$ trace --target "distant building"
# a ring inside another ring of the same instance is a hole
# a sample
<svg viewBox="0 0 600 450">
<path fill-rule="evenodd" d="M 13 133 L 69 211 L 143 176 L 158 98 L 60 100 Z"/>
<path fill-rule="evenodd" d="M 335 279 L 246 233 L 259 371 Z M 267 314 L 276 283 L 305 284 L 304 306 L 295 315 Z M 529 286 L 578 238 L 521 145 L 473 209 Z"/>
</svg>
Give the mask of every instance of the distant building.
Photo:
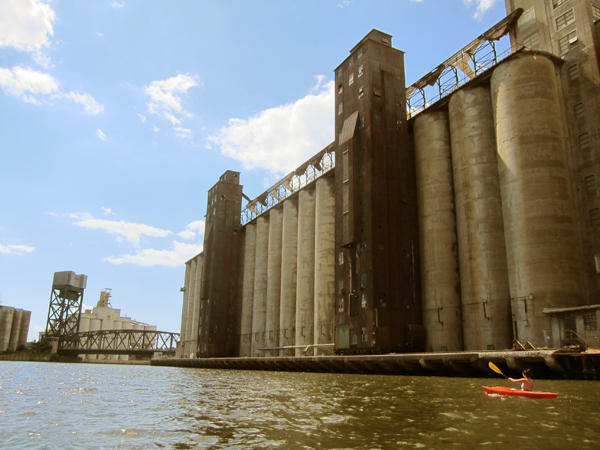
<svg viewBox="0 0 600 450">
<path fill-rule="evenodd" d="M 111 291 L 107 289 L 101 292 L 99 301 L 92 311 L 88 309 L 81 313 L 79 325 L 79 332 L 105 331 L 108 330 L 137 330 L 156 331 L 157 327 L 152 325 L 135 321 L 128 317 L 120 316 L 121 310 L 113 308 L 110 303 Z M 92 355 L 81 355 L 84 362 L 87 360 L 129 360 L 129 355 Z"/>
<path fill-rule="evenodd" d="M 0 353 L 7 350 L 14 351 L 19 347 L 26 344 L 30 323 L 31 312 L 8 306 L 0 306 Z"/>
</svg>

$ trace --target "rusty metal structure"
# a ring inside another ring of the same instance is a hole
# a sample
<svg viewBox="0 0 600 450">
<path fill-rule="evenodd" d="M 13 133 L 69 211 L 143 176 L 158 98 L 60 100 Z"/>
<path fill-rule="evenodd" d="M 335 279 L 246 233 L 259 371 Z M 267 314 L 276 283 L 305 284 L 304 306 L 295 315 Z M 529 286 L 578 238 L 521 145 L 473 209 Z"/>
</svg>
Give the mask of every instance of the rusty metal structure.
<svg viewBox="0 0 600 450">
<path fill-rule="evenodd" d="M 87 275 L 77 275 L 73 272 L 67 271 L 65 272 L 56 272 L 54 275 L 48 315 L 46 331 L 45 332 L 46 336 L 58 336 L 74 334 L 78 332 L 84 291 L 87 283 Z"/>
<path fill-rule="evenodd" d="M 57 354 L 61 356 L 75 356 L 85 354 L 122 355 L 139 356 L 151 356 L 158 352 L 165 354 L 174 354 L 177 346 L 179 333 L 156 331 L 130 330 L 100 330 L 98 331 L 78 333 L 60 337 Z"/>
</svg>

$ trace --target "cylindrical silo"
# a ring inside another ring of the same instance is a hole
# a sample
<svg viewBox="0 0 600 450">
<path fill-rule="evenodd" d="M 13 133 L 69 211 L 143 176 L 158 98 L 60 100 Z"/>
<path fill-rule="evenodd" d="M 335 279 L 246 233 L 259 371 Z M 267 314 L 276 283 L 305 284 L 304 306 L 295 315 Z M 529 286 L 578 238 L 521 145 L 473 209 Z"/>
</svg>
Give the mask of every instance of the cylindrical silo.
<svg viewBox="0 0 600 450">
<path fill-rule="evenodd" d="M 299 191 L 298 218 L 297 276 L 296 303 L 296 345 L 312 345 L 314 341 L 314 281 L 315 259 L 315 188 L 314 184 Z M 303 349 L 299 348 L 295 350 L 298 357 L 302 355 Z"/>
<path fill-rule="evenodd" d="M 18 345 L 18 341 L 20 333 L 21 320 L 23 313 L 23 309 L 16 309 L 13 316 L 13 320 L 11 328 L 8 350 L 15 351 Z"/>
<path fill-rule="evenodd" d="M 5 306 L 1 306 L 0 325 L 0 351 L 6 351 L 9 345 L 13 320 L 15 309 L 14 307 Z"/>
<path fill-rule="evenodd" d="M 449 102 L 449 111 L 457 227 L 464 343 L 464 350 L 482 350 L 505 349 L 511 347 L 512 333 L 509 289 L 498 169 L 495 131 L 490 89 L 481 85 L 474 87 L 466 87 L 453 94 Z"/>
<path fill-rule="evenodd" d="M 254 287 L 255 262 L 256 244 L 256 223 L 252 223 L 245 226 L 244 235 L 244 254 L 242 298 L 241 316 L 240 323 L 240 357 L 251 357 L 252 329 L 252 319 L 253 309 Z"/>
<path fill-rule="evenodd" d="M 321 177 L 316 182 L 315 219 L 315 274 L 314 285 L 315 289 L 314 300 L 315 305 L 314 314 L 314 343 L 318 345 L 333 344 L 334 340 L 333 332 L 335 323 L 335 194 L 333 177 Z M 331 354 L 334 347 L 322 347 L 316 346 L 314 355 Z"/>
<path fill-rule="evenodd" d="M 190 278 L 189 287 L 188 302 L 186 324 L 186 328 L 185 343 L 186 357 L 193 357 L 196 353 L 196 349 L 192 348 L 192 330 L 194 314 L 194 301 L 196 293 L 196 277 L 198 258 L 196 257 L 190 260 Z"/>
<path fill-rule="evenodd" d="M 203 282 L 202 277 L 204 257 L 204 253 L 201 253 L 196 259 L 195 283 L 194 296 L 188 301 L 192 302 L 192 323 L 191 330 L 187 330 L 190 337 L 190 349 L 189 347 L 190 357 L 195 357 L 198 352 L 198 334 L 200 315 L 200 299 L 202 284 Z"/>
<path fill-rule="evenodd" d="M 282 257 L 281 295 L 280 310 L 280 346 L 295 346 L 295 331 L 296 311 L 297 269 L 298 224 L 298 197 L 294 196 L 283 201 Z M 279 356 L 294 356 L 295 353 L 293 349 L 280 350 Z"/>
<path fill-rule="evenodd" d="M 414 122 L 414 135 L 417 194 L 421 264 L 423 323 L 426 330 L 426 351 L 459 351 L 463 349 L 460 291 L 454 197 L 448 115 L 447 110 L 443 110 L 426 111 L 418 115 Z"/>
<path fill-rule="evenodd" d="M 253 311 L 252 318 L 252 341 L 251 356 L 256 357 L 265 355 L 265 351 L 258 350 L 265 347 L 265 336 L 268 277 L 267 271 L 268 271 L 269 217 L 264 215 L 257 218 L 256 235 L 256 246 L 255 259 Z"/>
<path fill-rule="evenodd" d="M 26 311 L 24 310 L 22 315 L 19 336 L 17 344 L 18 347 L 27 343 L 27 340 L 30 323 L 31 311 Z"/>
<path fill-rule="evenodd" d="M 184 288 L 183 296 L 182 313 L 180 331 L 180 344 L 178 350 L 178 357 L 188 357 L 190 352 L 187 352 L 187 344 L 186 340 L 187 330 L 187 321 L 188 315 L 190 283 L 191 273 L 191 263 L 189 260 L 185 265 Z"/>
<path fill-rule="evenodd" d="M 561 109 L 561 101 L 554 62 L 549 58 L 539 54 L 521 53 L 499 65 L 492 75 L 492 90 L 498 147 L 498 157 L 511 301 L 516 339 L 529 341 L 535 346 L 547 346 L 550 342 L 550 319 L 542 310 L 551 307 L 575 307 L 583 304 L 582 273 L 574 222 L 575 214 L 567 163 L 566 145 L 563 124 L 566 120 Z"/>
<path fill-rule="evenodd" d="M 266 322 L 265 324 L 266 334 L 265 348 L 274 348 L 279 347 L 280 305 L 281 292 L 282 254 L 282 237 L 283 211 L 280 204 L 269 211 L 269 221 L 268 260 L 267 300 L 266 305 Z M 264 356 L 279 356 L 279 350 L 265 351 Z"/>
</svg>

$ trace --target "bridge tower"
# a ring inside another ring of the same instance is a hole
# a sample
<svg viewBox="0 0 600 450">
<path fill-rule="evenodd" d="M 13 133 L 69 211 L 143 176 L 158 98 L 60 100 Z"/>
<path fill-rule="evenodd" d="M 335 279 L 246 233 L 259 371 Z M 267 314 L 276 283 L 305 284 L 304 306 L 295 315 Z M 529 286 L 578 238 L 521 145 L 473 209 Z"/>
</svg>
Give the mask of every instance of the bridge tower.
<svg viewBox="0 0 600 450">
<path fill-rule="evenodd" d="M 56 336 L 56 337 L 78 333 L 83 298 L 83 294 L 87 281 L 87 275 L 76 275 L 73 271 L 55 272 L 54 274 L 46 331 L 46 336 Z"/>
</svg>

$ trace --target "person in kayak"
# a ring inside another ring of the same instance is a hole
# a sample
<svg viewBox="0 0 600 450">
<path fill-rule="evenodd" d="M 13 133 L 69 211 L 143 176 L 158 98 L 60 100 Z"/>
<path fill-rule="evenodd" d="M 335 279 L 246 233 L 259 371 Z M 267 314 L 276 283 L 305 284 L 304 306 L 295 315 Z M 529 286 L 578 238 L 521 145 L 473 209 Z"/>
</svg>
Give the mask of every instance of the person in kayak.
<svg viewBox="0 0 600 450">
<path fill-rule="evenodd" d="M 523 378 L 521 379 L 517 379 L 509 378 L 510 381 L 516 384 L 521 384 L 521 390 L 528 391 L 533 391 L 533 388 L 534 382 L 532 378 L 532 373 L 531 369 L 525 369 L 522 374 Z"/>
</svg>

